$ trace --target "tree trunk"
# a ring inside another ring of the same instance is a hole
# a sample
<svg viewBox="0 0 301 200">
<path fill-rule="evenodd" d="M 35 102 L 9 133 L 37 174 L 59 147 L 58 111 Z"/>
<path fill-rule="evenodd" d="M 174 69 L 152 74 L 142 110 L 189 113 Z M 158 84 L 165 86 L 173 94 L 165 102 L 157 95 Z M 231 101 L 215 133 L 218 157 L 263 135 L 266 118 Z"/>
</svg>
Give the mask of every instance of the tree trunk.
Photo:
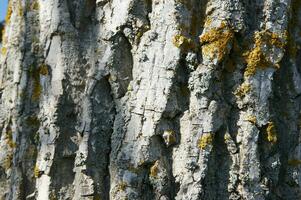
<svg viewBox="0 0 301 200">
<path fill-rule="evenodd" d="M 8 200 L 25 199 L 52 200 L 56 199 L 135 200 L 293 200 L 301 199 L 301 74 L 301 16 L 301 4 L 299 0 L 10 0 L 3 34 L 0 63 L 0 199 Z"/>
</svg>

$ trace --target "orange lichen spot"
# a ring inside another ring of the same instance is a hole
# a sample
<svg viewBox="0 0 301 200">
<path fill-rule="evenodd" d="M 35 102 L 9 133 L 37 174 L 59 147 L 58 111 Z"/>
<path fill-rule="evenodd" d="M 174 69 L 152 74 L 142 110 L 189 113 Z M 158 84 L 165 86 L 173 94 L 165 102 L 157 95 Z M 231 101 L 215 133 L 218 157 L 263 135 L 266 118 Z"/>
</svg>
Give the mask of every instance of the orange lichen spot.
<svg viewBox="0 0 301 200">
<path fill-rule="evenodd" d="M 256 116 L 250 115 L 252 116 L 248 116 L 246 119 L 246 121 L 247 121 L 253 124 L 256 124 L 257 118 L 256 120 Z"/>
<path fill-rule="evenodd" d="M 214 135 L 213 133 L 205 133 L 199 138 L 198 143 L 198 147 L 201 149 L 205 149 L 208 145 L 212 145 L 213 141 Z"/>
<path fill-rule="evenodd" d="M 251 85 L 249 83 L 243 82 L 245 83 L 241 83 L 243 84 L 239 86 L 234 93 L 236 97 L 242 98 L 243 97 L 248 93 L 251 91 Z"/>
<path fill-rule="evenodd" d="M 192 49 L 195 47 L 193 41 L 191 39 L 184 36 L 180 34 L 178 34 L 173 37 L 172 41 L 175 47 L 180 48 L 184 50 L 185 51 Z"/>
<path fill-rule="evenodd" d="M 276 143 L 277 141 L 277 135 L 275 126 L 273 122 L 268 122 L 267 129 L 266 127 L 267 136 L 267 140 L 272 143 Z"/>
<path fill-rule="evenodd" d="M 295 167 L 300 166 L 301 164 L 301 160 L 299 159 L 292 159 L 288 160 L 288 165 Z"/>
<path fill-rule="evenodd" d="M 221 27 L 214 28 L 204 33 L 200 36 L 200 42 L 202 46 L 202 50 L 203 54 L 207 56 L 211 59 L 213 60 L 213 59 L 217 58 L 218 62 L 222 61 L 225 55 L 229 53 L 230 48 L 233 41 L 234 35 L 234 31 L 224 22 L 222 22 L 220 26 Z"/>
<path fill-rule="evenodd" d="M 150 176 L 154 178 L 157 177 L 159 170 L 159 161 L 158 159 L 150 169 Z"/>
<path fill-rule="evenodd" d="M 259 69 L 265 69 L 269 67 L 274 67 L 279 68 L 279 65 L 276 63 L 273 64 L 269 59 L 267 53 L 268 52 L 272 50 L 272 48 L 282 48 L 282 49 L 286 46 L 287 40 L 287 33 L 279 34 L 274 33 L 264 30 L 266 31 L 256 32 L 254 38 L 255 42 L 254 47 L 250 52 L 245 52 L 244 56 L 245 56 L 247 64 L 247 66 L 244 74 L 246 78 L 247 77 L 254 75 L 258 68 Z"/>
</svg>

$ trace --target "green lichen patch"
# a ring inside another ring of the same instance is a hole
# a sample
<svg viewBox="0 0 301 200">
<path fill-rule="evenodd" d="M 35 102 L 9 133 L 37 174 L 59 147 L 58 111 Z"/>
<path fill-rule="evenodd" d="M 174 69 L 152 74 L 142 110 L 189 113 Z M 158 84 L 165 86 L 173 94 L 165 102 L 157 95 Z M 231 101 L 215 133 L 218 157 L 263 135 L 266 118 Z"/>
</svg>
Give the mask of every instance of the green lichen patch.
<svg viewBox="0 0 301 200">
<path fill-rule="evenodd" d="M 202 51 L 204 55 L 208 57 L 212 60 L 216 58 L 219 62 L 223 60 L 224 56 L 228 54 L 234 38 L 234 32 L 226 22 L 222 22 L 220 26 L 215 28 L 213 28 L 206 32 L 200 36 L 200 42 L 202 46 Z"/>
<path fill-rule="evenodd" d="M 267 137 L 267 141 L 269 141 L 271 143 L 276 143 L 277 141 L 277 134 L 274 122 L 268 122 L 267 128 L 266 129 Z"/>
<path fill-rule="evenodd" d="M 278 63 L 272 63 L 269 59 L 267 53 L 271 52 L 273 48 L 278 48 L 282 49 L 286 46 L 287 42 L 287 33 L 279 34 L 274 33 L 264 30 L 266 31 L 256 32 L 254 38 L 254 48 L 250 51 L 245 52 L 244 54 L 247 64 L 244 75 L 247 77 L 254 75 L 256 73 L 257 69 L 265 69 L 269 67 L 274 67 L 279 68 L 279 67 Z"/>
<path fill-rule="evenodd" d="M 205 133 L 199 138 L 198 143 L 199 144 L 197 144 L 199 148 L 203 150 L 203 148 L 204 150 L 207 146 L 212 145 L 214 137 L 214 134 L 212 133 Z"/>
</svg>

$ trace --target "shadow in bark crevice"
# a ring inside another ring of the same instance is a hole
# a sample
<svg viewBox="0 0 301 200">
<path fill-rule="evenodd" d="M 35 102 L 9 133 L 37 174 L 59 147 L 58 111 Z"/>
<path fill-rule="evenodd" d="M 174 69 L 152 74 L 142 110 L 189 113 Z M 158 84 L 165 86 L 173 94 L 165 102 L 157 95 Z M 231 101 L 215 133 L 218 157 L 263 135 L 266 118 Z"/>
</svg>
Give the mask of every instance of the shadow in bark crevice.
<svg viewBox="0 0 301 200">
<path fill-rule="evenodd" d="M 203 181 L 202 180 L 203 190 L 202 199 L 215 200 L 220 200 L 229 199 L 228 186 L 230 176 L 229 175 L 231 160 L 224 138 L 224 134 L 226 133 L 226 129 L 224 127 L 218 131 L 215 135 L 212 149 L 209 157 L 207 169 L 208 170 L 205 177 Z"/>
<path fill-rule="evenodd" d="M 111 150 L 111 137 L 113 130 L 113 125 L 115 114 L 115 106 L 111 92 L 111 89 L 109 84 L 105 77 L 103 79 L 99 80 L 95 87 L 91 96 L 92 104 L 92 115 L 91 132 L 89 137 L 87 165 L 87 175 L 92 177 L 94 184 L 94 197 L 98 195 L 105 200 L 109 200 L 110 182 L 110 175 L 108 167 L 109 165 L 109 157 Z"/>
</svg>

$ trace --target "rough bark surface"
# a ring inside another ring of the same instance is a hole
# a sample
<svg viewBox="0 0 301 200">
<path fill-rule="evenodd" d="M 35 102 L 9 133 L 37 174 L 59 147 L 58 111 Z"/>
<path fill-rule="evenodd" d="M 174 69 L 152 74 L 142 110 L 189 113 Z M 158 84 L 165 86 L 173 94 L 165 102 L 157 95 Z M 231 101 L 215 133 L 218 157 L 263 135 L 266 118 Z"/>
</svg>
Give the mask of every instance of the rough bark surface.
<svg viewBox="0 0 301 200">
<path fill-rule="evenodd" d="M 0 199 L 10 200 L 25 199 L 52 200 L 56 199 L 135 200 L 266 200 L 294 200 L 301 199 L 301 39 L 301 4 L 299 0 L 10 0 L 3 34 L 0 63 Z"/>
</svg>

